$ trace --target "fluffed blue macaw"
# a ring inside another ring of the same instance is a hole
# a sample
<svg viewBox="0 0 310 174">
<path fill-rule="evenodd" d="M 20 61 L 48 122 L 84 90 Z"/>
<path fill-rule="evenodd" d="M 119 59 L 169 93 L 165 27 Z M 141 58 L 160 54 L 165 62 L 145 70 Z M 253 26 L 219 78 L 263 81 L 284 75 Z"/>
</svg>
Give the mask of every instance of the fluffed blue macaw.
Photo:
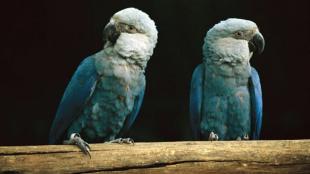
<svg viewBox="0 0 310 174">
<path fill-rule="evenodd" d="M 190 98 L 190 120 L 194 139 L 199 140 L 238 140 L 259 139 L 262 122 L 262 94 L 259 76 L 257 72 L 250 64 L 250 59 L 255 52 L 260 53 L 263 51 L 265 43 L 263 37 L 259 31 L 257 26 L 253 21 L 231 18 L 217 24 L 207 32 L 204 40 L 203 51 L 203 63 L 197 66 L 192 75 Z"/>
<path fill-rule="evenodd" d="M 144 72 L 148 61 L 153 52 L 157 42 L 157 30 L 154 22 L 146 13 L 134 8 L 127 8 L 114 14 L 105 28 L 103 33 L 105 42 L 104 49 L 95 54 L 88 57 L 81 63 L 74 74 L 65 91 L 59 106 L 50 131 L 49 140 L 49 144 L 58 144 L 67 139 L 66 144 L 75 144 L 79 146 L 85 154 L 89 154 L 90 149 L 87 142 L 102 142 L 106 141 L 123 142 L 131 142 L 131 139 L 121 139 L 131 126 L 136 118 L 140 109 L 143 99 L 146 84 Z"/>
</svg>

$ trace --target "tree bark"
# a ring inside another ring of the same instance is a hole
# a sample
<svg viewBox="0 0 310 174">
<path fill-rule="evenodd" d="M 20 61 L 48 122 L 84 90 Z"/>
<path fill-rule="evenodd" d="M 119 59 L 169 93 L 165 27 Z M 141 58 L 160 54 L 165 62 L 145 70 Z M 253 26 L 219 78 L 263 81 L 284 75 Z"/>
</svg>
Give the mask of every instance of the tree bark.
<svg viewBox="0 0 310 174">
<path fill-rule="evenodd" d="M 137 143 L 133 145 L 123 144 L 91 144 L 91 158 L 83 154 L 77 147 L 69 145 L 18 146 L 12 146 L 0 147 L 0 173 L 103 173 L 153 173 L 157 174 L 166 173 L 181 173 L 188 174 L 193 173 L 197 174 L 202 173 L 301 173 L 310 173 L 310 140 L 281 140 L 279 141 L 223 141 L 203 142 L 204 141 L 171 142 Z"/>
</svg>

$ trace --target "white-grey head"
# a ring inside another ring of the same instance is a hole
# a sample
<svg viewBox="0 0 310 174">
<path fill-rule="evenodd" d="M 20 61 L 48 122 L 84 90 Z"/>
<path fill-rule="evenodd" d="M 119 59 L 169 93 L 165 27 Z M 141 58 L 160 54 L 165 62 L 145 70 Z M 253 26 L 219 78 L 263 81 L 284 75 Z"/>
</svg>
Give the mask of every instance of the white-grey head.
<svg viewBox="0 0 310 174">
<path fill-rule="evenodd" d="M 248 63 L 254 51 L 260 53 L 263 51 L 265 43 L 263 37 L 259 31 L 258 26 L 253 22 L 248 20 L 233 18 L 229 18 L 228 20 L 222 21 L 209 30 L 206 35 L 204 40 L 203 51 L 204 60 L 210 62 L 214 62 L 218 64 L 224 63 L 228 63 L 232 65 Z"/>
<path fill-rule="evenodd" d="M 134 61 L 142 66 L 147 62 L 152 54 L 157 42 L 157 35 L 158 33 L 154 21 L 145 13 L 135 8 L 126 8 L 116 13 L 111 17 L 110 22 L 106 26 L 103 32 L 103 36 L 105 43 L 105 47 L 113 47 L 115 51 L 123 57 Z"/>
</svg>

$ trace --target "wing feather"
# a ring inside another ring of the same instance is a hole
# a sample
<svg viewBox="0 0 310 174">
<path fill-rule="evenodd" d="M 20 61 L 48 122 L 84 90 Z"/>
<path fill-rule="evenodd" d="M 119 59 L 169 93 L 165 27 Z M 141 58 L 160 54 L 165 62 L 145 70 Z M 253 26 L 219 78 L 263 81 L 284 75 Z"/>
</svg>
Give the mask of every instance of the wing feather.
<svg viewBox="0 0 310 174">
<path fill-rule="evenodd" d="M 252 139 L 259 139 L 260 137 L 261 128 L 262 124 L 262 109 L 263 105 L 262 100 L 262 93 L 260 81 L 259 76 L 256 70 L 252 67 L 251 71 L 251 75 L 249 83 L 249 87 L 251 100 L 251 106 L 252 126 Z"/>
<path fill-rule="evenodd" d="M 131 113 L 127 116 L 124 124 L 122 129 L 119 134 L 118 137 L 121 137 L 125 135 L 129 130 L 132 125 L 136 119 L 139 113 L 141 106 L 143 102 L 144 94 L 145 90 L 145 86 L 144 85 L 140 93 L 135 99 L 133 109 Z"/>
<path fill-rule="evenodd" d="M 83 60 L 77 69 L 70 81 L 65 91 L 57 110 L 56 115 L 51 128 L 49 138 L 49 144 L 55 144 L 60 142 L 63 137 L 65 132 L 71 124 L 73 120 L 77 117 L 82 110 L 85 105 L 91 97 L 96 85 L 98 78 L 98 74 L 95 67 L 94 58 L 90 56 Z"/>
<path fill-rule="evenodd" d="M 191 86 L 190 93 L 190 120 L 193 137 L 195 140 L 199 140 L 200 138 L 200 129 L 201 115 L 201 111 L 203 92 L 203 68 L 203 64 L 201 64 L 197 66 L 192 76 Z"/>
</svg>

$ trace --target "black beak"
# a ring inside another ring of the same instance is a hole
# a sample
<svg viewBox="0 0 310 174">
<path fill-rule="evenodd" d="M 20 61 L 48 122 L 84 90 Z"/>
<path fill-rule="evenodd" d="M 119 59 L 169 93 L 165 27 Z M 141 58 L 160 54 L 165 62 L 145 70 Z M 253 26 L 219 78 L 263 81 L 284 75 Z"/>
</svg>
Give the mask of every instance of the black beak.
<svg viewBox="0 0 310 174">
<path fill-rule="evenodd" d="M 250 51 L 250 52 L 259 53 L 259 54 L 263 52 L 265 46 L 265 42 L 263 36 L 259 33 L 257 32 L 248 43 L 248 44 Z"/>
<path fill-rule="evenodd" d="M 120 35 L 120 33 L 115 26 L 116 25 L 110 24 L 109 24 L 104 28 L 103 33 L 103 40 L 105 44 L 108 40 L 109 41 L 113 44 L 115 44 L 116 41 Z"/>
</svg>

